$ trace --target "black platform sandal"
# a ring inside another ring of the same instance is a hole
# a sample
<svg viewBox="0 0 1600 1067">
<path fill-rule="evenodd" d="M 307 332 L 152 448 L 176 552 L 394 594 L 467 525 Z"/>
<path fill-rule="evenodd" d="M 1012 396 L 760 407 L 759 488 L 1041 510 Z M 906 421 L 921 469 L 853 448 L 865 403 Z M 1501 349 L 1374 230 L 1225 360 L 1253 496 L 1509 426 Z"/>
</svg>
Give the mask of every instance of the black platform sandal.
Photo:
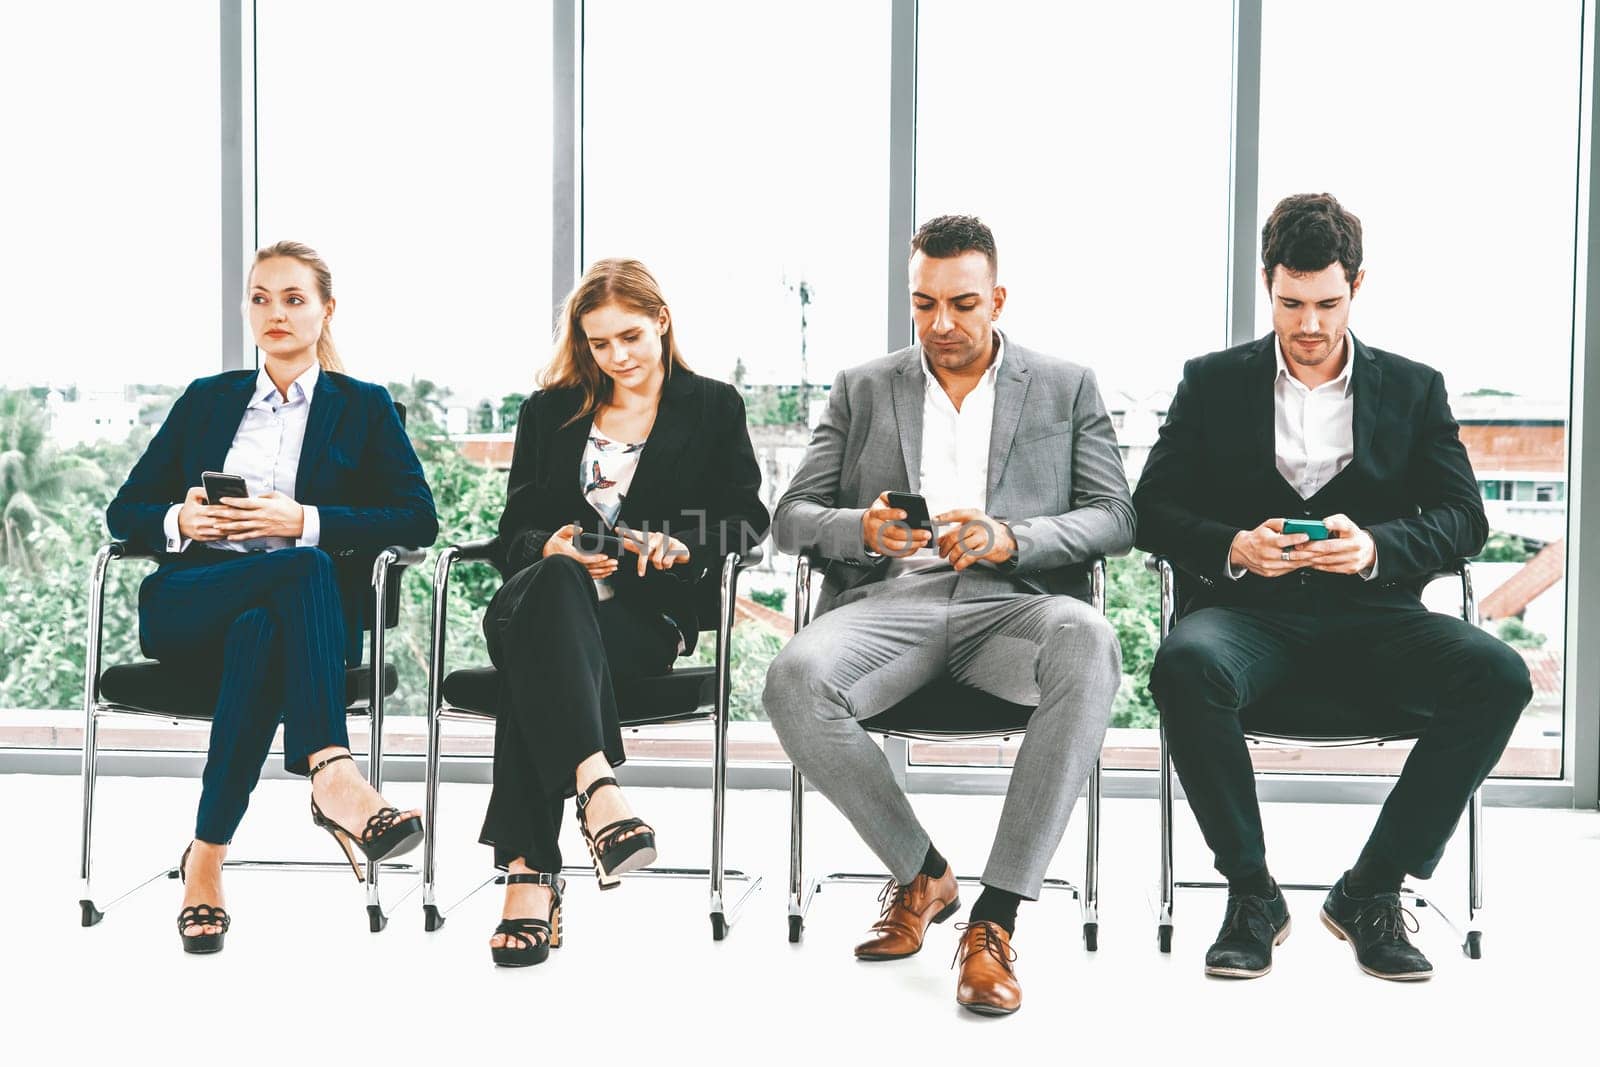
<svg viewBox="0 0 1600 1067">
<path fill-rule="evenodd" d="M 493 932 L 506 937 L 506 944 L 500 948 L 491 947 L 492 959 L 498 967 L 521 967 L 539 964 L 546 960 L 551 949 L 560 947 L 562 938 L 561 911 L 565 880 L 547 873 L 531 874 L 507 874 L 505 884 L 536 884 L 550 887 L 552 894 L 549 919 L 519 918 L 503 919 Z"/>
<path fill-rule="evenodd" d="M 414 849 L 422 840 L 423 828 L 421 817 L 402 818 L 399 809 L 385 806 L 368 819 L 365 829 L 358 835 L 333 821 L 322 812 L 313 795 L 311 802 L 311 815 L 315 825 L 328 831 L 339 845 L 359 881 L 364 881 L 364 866 L 356 860 L 355 849 L 359 848 L 369 862 L 377 862 L 389 857 L 401 855 Z M 312 778 L 323 769 L 340 760 L 353 760 L 353 756 L 347 753 L 328 758 L 311 767 L 308 777 Z"/>
<path fill-rule="evenodd" d="M 212 954 L 222 951 L 224 944 L 224 937 L 231 923 L 230 917 L 224 909 L 207 903 L 185 907 L 177 918 L 177 924 L 184 951 L 191 954 Z M 186 884 L 186 863 L 192 849 L 192 840 L 181 857 L 178 871 L 181 883 Z M 221 927 L 219 933 L 186 935 L 184 931 L 191 927 L 204 927 L 213 925 Z"/>
<path fill-rule="evenodd" d="M 607 786 L 618 786 L 615 777 L 604 777 L 594 781 L 587 790 L 576 793 L 577 819 L 596 872 L 601 890 L 611 889 L 620 884 L 620 875 L 650 865 L 657 857 L 654 829 L 640 819 L 632 817 L 614 822 L 591 834 L 584 812 L 595 790 Z"/>
</svg>

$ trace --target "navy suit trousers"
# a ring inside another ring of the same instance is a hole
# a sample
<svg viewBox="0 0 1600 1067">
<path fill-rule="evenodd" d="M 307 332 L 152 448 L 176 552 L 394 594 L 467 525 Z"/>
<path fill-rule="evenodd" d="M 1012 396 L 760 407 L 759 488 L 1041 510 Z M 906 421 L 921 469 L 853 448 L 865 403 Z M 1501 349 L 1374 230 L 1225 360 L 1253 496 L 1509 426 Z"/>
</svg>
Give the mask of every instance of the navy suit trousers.
<svg viewBox="0 0 1600 1067">
<path fill-rule="evenodd" d="M 148 577 L 140 589 L 140 637 L 145 655 L 193 675 L 196 684 L 218 687 L 194 836 L 215 845 L 228 843 L 243 816 L 280 721 L 285 724 L 284 765 L 291 773 L 306 774 L 309 754 L 330 746 L 347 747 L 345 673 L 345 623 L 332 559 L 318 548 L 290 548 L 271 552 L 234 555 L 197 546 Z"/>
</svg>

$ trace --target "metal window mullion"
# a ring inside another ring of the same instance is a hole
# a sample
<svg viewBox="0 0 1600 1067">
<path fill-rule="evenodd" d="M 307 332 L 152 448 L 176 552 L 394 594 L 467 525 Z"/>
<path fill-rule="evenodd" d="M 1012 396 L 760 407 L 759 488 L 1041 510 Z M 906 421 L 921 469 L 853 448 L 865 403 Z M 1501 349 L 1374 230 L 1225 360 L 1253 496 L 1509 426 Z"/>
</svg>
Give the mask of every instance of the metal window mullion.
<svg viewBox="0 0 1600 1067">
<path fill-rule="evenodd" d="M 1565 662 L 1566 773 L 1573 783 L 1573 806 L 1594 809 L 1600 801 L 1600 595 L 1600 551 L 1582 551 L 1581 531 L 1600 530 L 1600 433 L 1589 433 L 1587 414 L 1600 411 L 1600 220 L 1594 208 L 1600 203 L 1600 80 L 1596 76 L 1596 36 L 1593 3 L 1584 3 L 1582 19 L 1579 168 L 1576 182 L 1572 392 L 1572 409 L 1569 416 L 1568 574 Z"/>
<path fill-rule="evenodd" d="M 888 351 L 896 351 L 911 343 L 914 337 L 909 312 L 909 247 L 916 225 L 916 190 L 917 0 L 893 0 L 891 16 L 890 61 L 889 166 L 886 305 L 886 338 Z"/>
<path fill-rule="evenodd" d="M 1255 336 L 1256 260 L 1256 231 L 1258 207 L 1262 7 L 1261 0 L 1235 0 L 1231 88 L 1232 117 L 1230 139 L 1230 196 L 1227 277 L 1227 345 L 1232 346 L 1249 341 Z"/>
<path fill-rule="evenodd" d="M 220 284 L 220 359 L 222 371 L 255 365 L 254 348 L 245 331 L 241 307 L 247 257 L 255 246 L 257 223 L 256 180 L 255 5 L 253 0 L 219 0 L 220 206 L 219 276 Z"/>
<path fill-rule="evenodd" d="M 582 174 L 583 148 L 583 0 L 555 0 L 553 7 L 552 60 L 553 81 L 552 166 L 552 324 L 566 296 L 578 281 L 583 251 L 583 185 Z"/>
</svg>

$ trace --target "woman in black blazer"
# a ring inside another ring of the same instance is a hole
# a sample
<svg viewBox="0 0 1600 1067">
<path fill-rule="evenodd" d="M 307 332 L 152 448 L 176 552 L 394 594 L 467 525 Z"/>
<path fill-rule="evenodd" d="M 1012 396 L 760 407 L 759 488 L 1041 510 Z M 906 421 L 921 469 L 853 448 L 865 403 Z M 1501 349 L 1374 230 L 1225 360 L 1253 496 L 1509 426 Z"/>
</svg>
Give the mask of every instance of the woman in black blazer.
<svg viewBox="0 0 1600 1067">
<path fill-rule="evenodd" d="M 753 546 L 765 536 L 770 516 L 759 498 L 760 473 L 746 427 L 743 401 L 735 387 L 693 374 L 679 354 L 668 309 L 654 278 L 637 260 L 595 262 L 565 303 L 554 360 L 521 410 L 506 505 L 496 542 L 495 562 L 504 580 L 483 620 L 490 654 L 503 679 L 502 713 L 497 717 L 493 791 L 480 841 L 494 848 L 496 865 L 509 871 L 503 920 L 490 942 L 496 964 L 522 966 L 541 962 L 560 941 L 561 859 L 557 838 L 565 796 L 576 796 L 578 818 L 602 889 L 656 859 L 655 831 L 633 815 L 611 772 L 624 759 L 612 679 L 665 673 L 716 617 L 720 555 Z"/>
<path fill-rule="evenodd" d="M 260 370 L 234 371 L 198 380 L 181 395 L 107 510 L 111 535 L 159 555 L 162 563 L 140 586 L 140 638 L 145 654 L 218 689 L 194 837 L 178 867 L 187 887 L 178 926 L 185 952 L 219 952 L 231 920 L 222 905 L 221 866 L 281 720 L 285 728 L 285 767 L 312 776 L 312 819 L 335 838 L 360 879 L 357 851 L 374 860 L 408 851 L 420 841 L 420 815 L 390 808 L 359 772 L 347 748 L 345 667 L 360 664 L 366 581 L 374 555 L 387 545 L 427 546 L 437 535 L 434 501 L 388 392 L 345 375 L 328 331 L 334 305 L 329 269 L 313 250 L 293 241 L 259 250 L 248 281 L 247 314 L 262 359 Z M 207 501 L 202 472 L 242 475 L 248 495 Z M 336 570 L 331 554 L 347 558 Z"/>
</svg>

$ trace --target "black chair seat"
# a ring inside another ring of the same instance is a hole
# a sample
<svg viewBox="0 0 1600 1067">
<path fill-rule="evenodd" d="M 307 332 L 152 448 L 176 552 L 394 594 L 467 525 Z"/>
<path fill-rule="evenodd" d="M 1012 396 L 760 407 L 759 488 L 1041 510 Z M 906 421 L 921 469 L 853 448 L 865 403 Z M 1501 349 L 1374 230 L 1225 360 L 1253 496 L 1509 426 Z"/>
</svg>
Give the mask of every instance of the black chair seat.
<svg viewBox="0 0 1600 1067">
<path fill-rule="evenodd" d="M 1022 732 L 1034 710 L 1033 706 L 1019 705 L 946 679 L 929 684 L 884 712 L 863 721 L 862 725 L 869 731 L 932 740 L 945 738 L 994 736 Z"/>
<path fill-rule="evenodd" d="M 1431 708 L 1395 703 L 1381 704 L 1341 692 L 1335 687 L 1272 696 L 1246 712 L 1242 720 L 1246 735 L 1263 740 L 1331 744 L 1358 744 L 1381 740 L 1416 739 L 1431 719 Z"/>
<path fill-rule="evenodd" d="M 1431 710 L 1421 706 L 1377 705 L 1325 689 L 1300 696 L 1283 695 L 1262 703 L 1245 715 L 1244 726 L 1247 734 L 1260 740 L 1333 744 L 1416 739 L 1428 722 Z M 960 737 L 996 736 L 1024 732 L 1034 707 L 1016 704 L 946 679 L 930 684 L 886 711 L 862 722 L 870 732 L 936 740 Z"/>
<path fill-rule="evenodd" d="M 214 677 L 197 677 L 191 672 L 152 661 L 108 667 L 101 675 L 100 694 L 103 702 L 158 715 L 192 719 L 208 719 L 212 718 L 221 680 Z M 370 697 L 369 670 L 365 667 L 346 669 L 347 706 L 366 703 Z M 384 673 L 384 695 L 391 695 L 397 689 L 397 673 L 394 666 L 385 664 Z"/>
<path fill-rule="evenodd" d="M 680 667 L 665 675 L 617 681 L 615 687 L 620 723 L 625 727 L 656 725 L 707 718 L 714 714 L 716 691 L 716 669 L 711 666 Z M 495 717 L 500 701 L 500 680 L 496 668 L 483 667 L 457 670 L 447 674 L 442 687 L 444 700 L 453 708 L 479 715 Z"/>
</svg>

